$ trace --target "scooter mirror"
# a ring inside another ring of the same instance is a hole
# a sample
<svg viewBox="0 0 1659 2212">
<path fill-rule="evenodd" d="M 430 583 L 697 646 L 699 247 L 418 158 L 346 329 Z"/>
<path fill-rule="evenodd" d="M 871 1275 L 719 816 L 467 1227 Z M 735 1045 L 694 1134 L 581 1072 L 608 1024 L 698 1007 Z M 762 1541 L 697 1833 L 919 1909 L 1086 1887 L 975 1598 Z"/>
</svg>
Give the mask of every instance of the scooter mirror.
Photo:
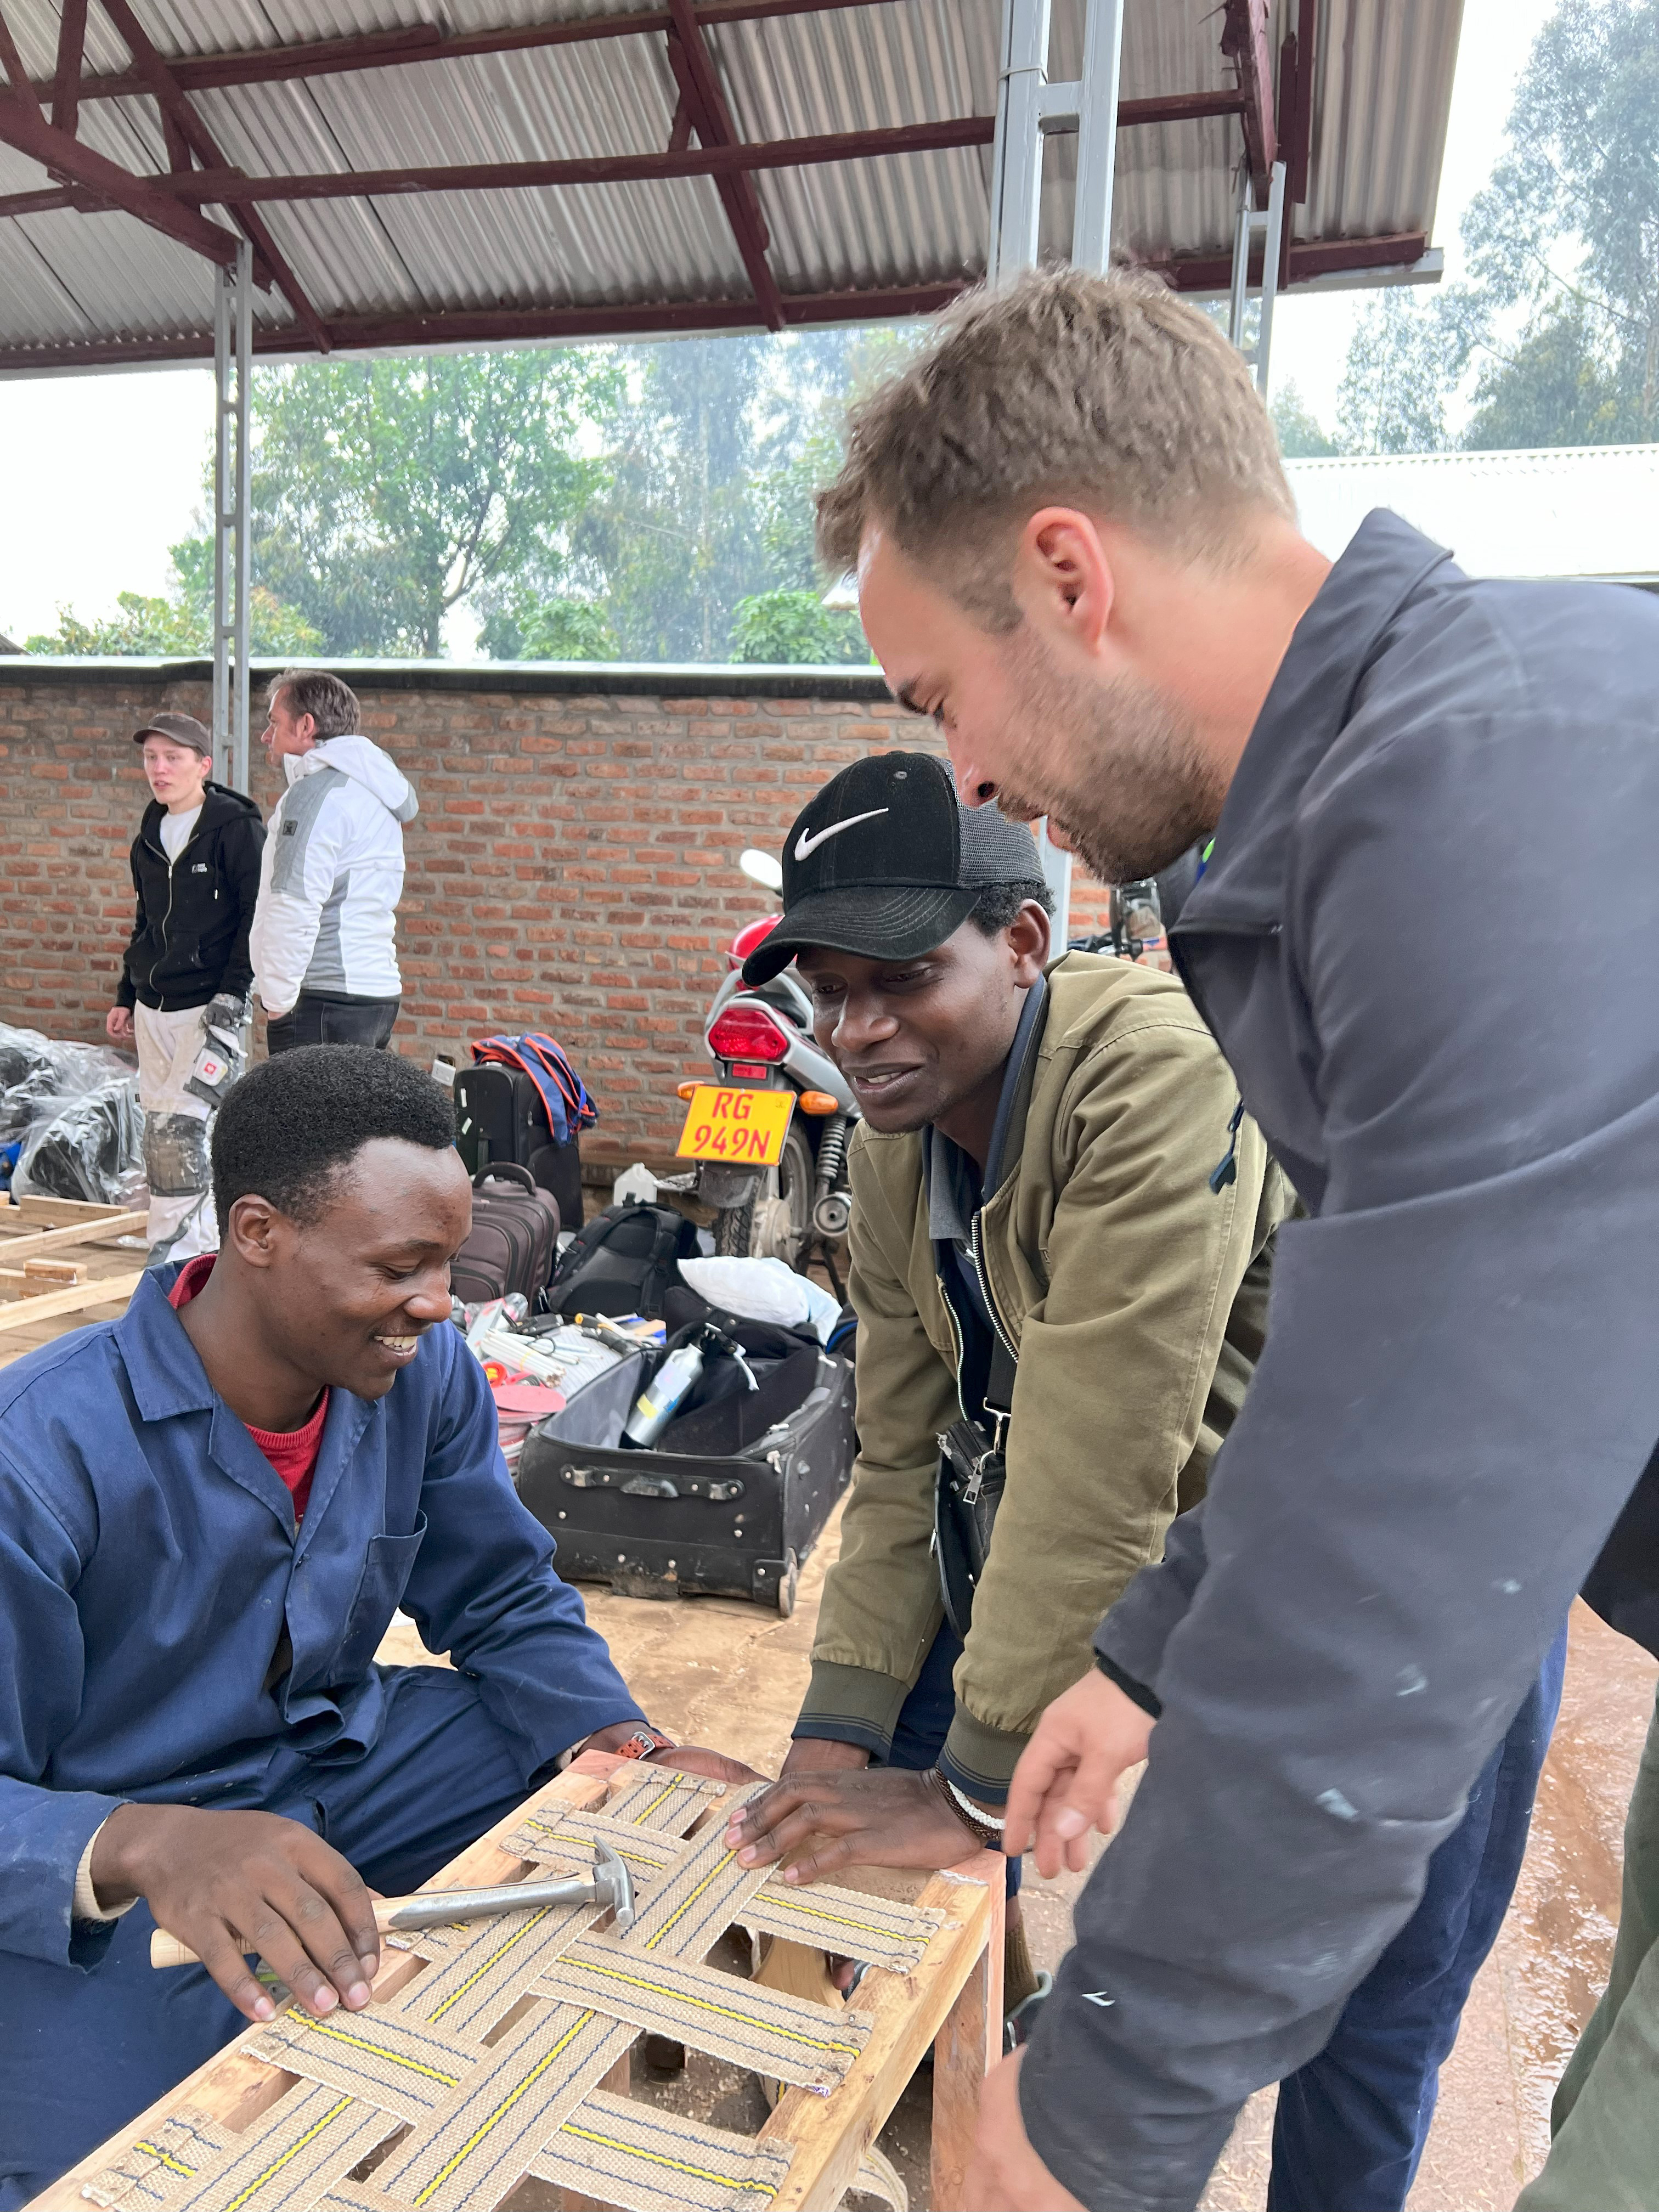
<svg viewBox="0 0 1659 2212">
<path fill-rule="evenodd" d="M 738 865 L 741 872 L 752 881 L 774 893 L 782 890 L 782 872 L 780 861 L 770 854 L 754 848 L 747 848 L 739 855 Z"/>
</svg>

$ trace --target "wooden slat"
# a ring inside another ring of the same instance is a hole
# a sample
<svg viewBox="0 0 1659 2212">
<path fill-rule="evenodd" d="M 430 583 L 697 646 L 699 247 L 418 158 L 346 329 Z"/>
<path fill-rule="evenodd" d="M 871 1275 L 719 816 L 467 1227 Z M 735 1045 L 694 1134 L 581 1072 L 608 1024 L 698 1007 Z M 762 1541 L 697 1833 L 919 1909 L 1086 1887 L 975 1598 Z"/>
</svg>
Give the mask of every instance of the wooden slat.
<svg viewBox="0 0 1659 2212">
<path fill-rule="evenodd" d="M 13 1210 L 22 1224 L 63 1224 L 107 1222 L 119 1215 L 124 1209 L 112 1206 L 33 1194 L 13 1199 Z M 0 1220 L 8 1218 L 0 1213 Z"/>
<path fill-rule="evenodd" d="M 147 1226 L 148 1216 L 144 1211 L 100 1212 L 96 1218 L 73 1222 L 62 1226 L 11 1236 L 0 1233 L 0 1262 L 10 1263 L 18 1259 L 67 1246 L 143 1232 Z M 9 1211 L 0 1212 L 0 1229 L 7 1223 Z"/>
<path fill-rule="evenodd" d="M 143 1269 L 92 1280 L 66 1290 L 13 1299 L 0 1306 L 0 1334 L 10 1333 L 49 1318 L 77 1312 L 105 1303 L 126 1303 L 143 1279 Z"/>
</svg>

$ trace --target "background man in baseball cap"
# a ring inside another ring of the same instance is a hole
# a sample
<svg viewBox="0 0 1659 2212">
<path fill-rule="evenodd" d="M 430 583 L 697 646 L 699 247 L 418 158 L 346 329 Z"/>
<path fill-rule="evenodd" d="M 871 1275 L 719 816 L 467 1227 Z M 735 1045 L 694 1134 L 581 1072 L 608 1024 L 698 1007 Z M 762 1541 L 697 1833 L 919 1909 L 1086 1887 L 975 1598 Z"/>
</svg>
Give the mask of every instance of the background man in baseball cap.
<svg viewBox="0 0 1659 2212">
<path fill-rule="evenodd" d="M 211 738 L 201 722 L 184 713 L 164 710 L 133 733 L 153 796 L 130 852 L 137 909 L 115 1002 L 106 1020 L 112 1041 L 137 1047 L 146 1174 L 151 1193 L 149 1228 L 152 1262 L 187 1258 L 217 1248 L 207 1145 L 211 1103 L 186 1087 L 210 1027 L 239 1035 L 246 1018 L 252 973 L 247 948 L 265 832 L 253 801 L 211 781 Z"/>
<path fill-rule="evenodd" d="M 1231 1135 L 1237 1086 L 1181 985 L 1149 968 L 1079 953 L 1051 957 L 1048 895 L 1031 832 L 992 809 L 961 807 L 945 763 L 917 751 L 860 760 L 830 781 L 793 825 L 784 852 L 784 915 L 744 970 L 756 983 L 796 959 L 815 1004 L 815 1036 L 849 1082 L 865 1115 L 851 1151 L 850 1297 L 857 1310 L 859 1459 L 814 1646 L 812 1678 L 782 1780 L 732 1832 L 739 1849 L 819 1871 L 848 1863 L 942 1867 L 994 1840 L 1013 1767 L 1044 1706 L 1088 1672 L 1097 1620 L 1141 1564 L 1159 1553 L 1169 1519 L 1202 1494 L 1208 1462 L 1241 1401 L 1264 1328 L 1267 1243 L 1286 1202 L 1284 1183 L 1249 1122 Z M 1016 1905 L 1011 1911 L 1006 2000 L 1023 2033 L 1037 1986 Z M 1224 1155 L 1233 1171 L 1216 1192 L 1210 1176 Z"/>
</svg>

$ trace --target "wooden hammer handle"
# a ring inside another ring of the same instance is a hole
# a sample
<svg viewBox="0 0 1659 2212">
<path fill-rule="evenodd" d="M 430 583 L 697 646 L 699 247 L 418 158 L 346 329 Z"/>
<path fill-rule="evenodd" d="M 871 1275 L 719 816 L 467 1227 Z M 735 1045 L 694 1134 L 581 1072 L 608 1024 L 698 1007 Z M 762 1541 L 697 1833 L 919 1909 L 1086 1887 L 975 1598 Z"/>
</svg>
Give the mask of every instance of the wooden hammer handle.
<svg viewBox="0 0 1659 2212">
<path fill-rule="evenodd" d="M 200 1964 L 199 1955 L 167 1931 L 156 1928 L 150 1939 L 150 1965 L 153 1969 L 179 1967 Z M 374 1907 L 376 1927 L 383 1934 L 387 1931 L 392 1915 L 412 1900 L 405 1898 L 376 1900 Z"/>
</svg>

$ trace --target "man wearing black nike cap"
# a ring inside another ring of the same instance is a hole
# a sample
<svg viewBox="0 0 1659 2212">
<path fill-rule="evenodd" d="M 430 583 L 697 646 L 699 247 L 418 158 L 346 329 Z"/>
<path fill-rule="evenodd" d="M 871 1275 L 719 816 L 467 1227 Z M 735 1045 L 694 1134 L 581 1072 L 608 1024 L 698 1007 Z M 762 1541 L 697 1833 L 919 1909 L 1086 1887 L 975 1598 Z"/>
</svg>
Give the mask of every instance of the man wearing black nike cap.
<svg viewBox="0 0 1659 2212">
<path fill-rule="evenodd" d="M 1202 1494 L 1207 1466 L 1241 1401 L 1262 1337 L 1268 1243 L 1287 1197 L 1253 1125 L 1236 1121 L 1237 1087 L 1180 984 L 1144 967 L 1085 954 L 1051 955 L 1048 895 L 1030 830 L 989 808 L 962 808 L 944 763 L 918 751 L 860 760 L 830 781 L 793 825 L 784 851 L 784 916 L 744 969 L 752 984 L 796 962 L 815 1005 L 814 1034 L 851 1085 L 866 1118 L 851 1146 L 850 1296 L 857 1311 L 859 1460 L 814 1643 L 812 1678 L 781 1782 L 734 1825 L 729 1839 L 745 1857 L 787 1857 L 807 1878 L 848 1863 L 944 1867 L 992 1839 L 1016 1761 L 1044 1707 L 1089 1670 L 1097 1619 L 1140 1565 L 1159 1555 L 1170 1517 Z M 1011 1916 L 1006 2001 L 1014 2014 L 1037 1990 L 1016 1906 Z"/>
</svg>

